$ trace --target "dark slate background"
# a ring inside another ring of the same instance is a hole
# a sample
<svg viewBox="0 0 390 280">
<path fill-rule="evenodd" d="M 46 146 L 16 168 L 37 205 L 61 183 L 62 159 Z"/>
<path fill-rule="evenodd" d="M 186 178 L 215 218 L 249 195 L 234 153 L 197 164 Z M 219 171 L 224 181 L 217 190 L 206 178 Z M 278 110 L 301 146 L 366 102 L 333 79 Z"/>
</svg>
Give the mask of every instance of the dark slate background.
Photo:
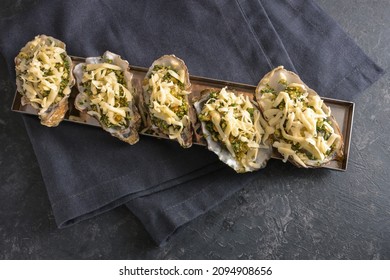
<svg viewBox="0 0 390 280">
<path fill-rule="evenodd" d="M 253 183 L 208 213 L 198 218 L 177 232 L 163 248 L 156 247 L 140 222 L 123 206 L 110 212 L 63 230 L 57 229 L 37 162 L 20 116 L 10 111 L 14 87 L 8 76 L 3 60 L 0 56 L 0 85 L 8 95 L 0 97 L 0 259 L 221 259 L 390 259 L 390 120 L 390 97 L 389 93 L 390 77 L 390 6 L 388 0 L 377 0 L 368 2 L 363 0 L 316 0 L 344 29 L 372 59 L 388 72 L 382 78 L 362 94 L 355 98 L 356 108 L 349 164 L 347 173 L 324 170 L 301 170 L 289 165 L 282 166 L 281 162 L 271 161 L 265 170 L 267 182 Z M 6 0 L 0 2 L 0 18 L 27 8 L 37 1 Z"/>
</svg>

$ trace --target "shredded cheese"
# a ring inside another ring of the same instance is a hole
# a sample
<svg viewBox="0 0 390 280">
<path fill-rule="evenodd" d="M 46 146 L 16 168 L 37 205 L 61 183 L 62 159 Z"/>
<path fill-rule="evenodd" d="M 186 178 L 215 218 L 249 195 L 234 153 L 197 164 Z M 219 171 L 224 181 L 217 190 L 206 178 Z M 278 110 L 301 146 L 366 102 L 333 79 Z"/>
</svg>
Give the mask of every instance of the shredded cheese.
<svg viewBox="0 0 390 280">
<path fill-rule="evenodd" d="M 264 110 L 264 117 L 268 121 L 265 129 L 268 133 L 267 136 L 274 133 L 274 140 L 273 145 L 283 157 L 284 162 L 291 157 L 301 166 L 306 167 L 308 162 L 316 162 L 319 164 L 335 149 L 334 144 L 341 140 L 341 136 L 334 131 L 329 120 L 331 113 L 330 109 L 323 104 L 323 100 L 317 95 L 309 94 L 308 90 L 304 84 L 296 83 L 288 83 L 288 79 L 286 75 L 281 72 L 279 75 L 279 83 L 273 87 L 268 84 L 262 88 L 259 103 Z"/>
<path fill-rule="evenodd" d="M 217 92 L 211 93 L 200 114 L 199 119 L 206 124 L 206 127 L 214 141 L 219 142 L 224 145 L 229 152 L 247 171 L 251 168 L 260 168 L 260 163 L 255 162 L 262 144 L 263 136 L 265 133 L 261 123 L 265 123 L 258 109 L 255 108 L 247 95 L 245 98 L 242 94 L 238 95 L 224 88 Z"/>
<path fill-rule="evenodd" d="M 69 80 L 70 78 L 70 67 L 67 55 L 65 49 L 57 45 L 55 41 L 46 36 L 36 36 L 34 40 L 29 42 L 20 52 L 16 58 L 16 71 L 20 92 L 30 103 L 33 107 L 39 109 L 38 114 L 42 114 L 47 111 L 49 107 L 58 103 L 65 97 L 70 94 Z"/>
<path fill-rule="evenodd" d="M 152 117 L 152 122 L 172 139 L 177 139 L 180 144 L 183 145 L 184 141 L 181 135 L 185 127 L 189 127 L 190 121 L 188 114 L 188 105 L 185 97 L 190 93 L 184 89 L 184 74 L 176 71 L 168 67 L 156 65 L 145 83 L 144 88 L 149 94 L 149 100 L 145 100 L 149 105 L 149 111 Z"/>
<path fill-rule="evenodd" d="M 131 110 L 128 103 L 132 101 L 132 95 L 128 88 L 127 84 L 124 77 L 124 72 L 122 68 L 107 61 L 108 62 L 93 64 L 88 64 L 84 65 L 84 70 L 81 82 L 83 90 L 82 98 L 77 99 L 80 103 L 79 106 L 86 104 L 88 114 L 95 117 L 105 124 L 108 127 L 116 126 L 117 127 L 127 127 L 131 117 Z"/>
</svg>

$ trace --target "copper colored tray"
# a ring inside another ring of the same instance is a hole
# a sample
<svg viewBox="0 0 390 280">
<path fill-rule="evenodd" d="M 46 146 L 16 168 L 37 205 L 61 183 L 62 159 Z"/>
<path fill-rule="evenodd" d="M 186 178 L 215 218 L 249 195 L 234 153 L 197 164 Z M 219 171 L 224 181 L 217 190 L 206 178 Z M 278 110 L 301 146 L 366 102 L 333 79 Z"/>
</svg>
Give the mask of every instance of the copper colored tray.
<svg viewBox="0 0 390 280">
<path fill-rule="evenodd" d="M 322 97 L 327 106 L 329 106 L 333 115 L 337 121 L 341 129 L 344 141 L 344 156 L 343 160 L 334 160 L 322 167 L 329 169 L 341 171 L 346 171 L 348 162 L 351 136 L 352 132 L 354 109 L 355 104 L 352 102 L 341 100 Z M 192 85 L 192 91 L 189 98 L 190 102 L 194 98 L 199 96 L 201 91 L 207 88 L 222 88 L 226 86 L 230 89 L 253 98 L 256 86 L 226 81 L 218 80 L 195 76 L 190 76 L 190 80 Z M 78 92 L 77 87 L 73 86 L 69 101 L 69 110 L 66 114 L 64 120 L 75 123 L 100 127 L 97 120 L 85 113 L 80 113 L 74 106 L 74 99 Z M 37 110 L 29 105 L 21 106 L 21 95 L 16 91 L 12 106 L 12 110 L 16 112 L 33 115 L 37 115 Z M 133 75 L 133 84 L 139 92 L 142 90 L 142 81 L 147 71 L 147 68 L 135 66 L 130 66 L 130 71 Z M 206 145 L 204 139 L 197 134 L 194 138 L 194 144 L 202 145 Z M 74 64 L 84 62 L 84 58 L 71 56 Z M 271 158 L 279 159 L 282 158 L 275 150 Z M 140 133 L 149 136 L 156 136 L 146 133 Z"/>
</svg>

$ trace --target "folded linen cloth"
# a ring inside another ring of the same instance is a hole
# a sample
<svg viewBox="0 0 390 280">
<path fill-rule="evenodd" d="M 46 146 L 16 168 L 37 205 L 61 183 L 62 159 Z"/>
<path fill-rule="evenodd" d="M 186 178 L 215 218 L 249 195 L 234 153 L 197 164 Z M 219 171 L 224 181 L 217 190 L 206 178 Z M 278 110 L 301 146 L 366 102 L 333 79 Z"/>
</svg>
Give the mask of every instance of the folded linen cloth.
<svg viewBox="0 0 390 280">
<path fill-rule="evenodd" d="M 290 70 L 297 71 L 306 82 L 324 96 L 350 99 L 374 82 L 384 72 L 371 61 L 321 9 L 311 1 L 296 0 L 256 1 L 247 0 L 179 1 L 53 1 L 43 0 L 33 7 L 0 21 L 0 51 L 6 60 L 11 76 L 15 77 L 13 60 L 22 46 L 39 34 L 49 35 L 66 42 L 68 54 L 79 56 L 97 56 L 108 50 L 119 54 L 131 64 L 148 67 L 153 60 L 164 54 L 174 54 L 183 59 L 189 68 L 190 74 L 251 84 L 256 84 L 265 73 L 280 64 Z M 124 204 L 139 218 L 157 244 L 162 244 L 179 227 L 210 209 L 253 180 L 262 176 L 261 172 L 246 174 L 236 174 L 217 160 L 216 156 L 202 147 L 183 149 L 175 142 L 167 140 L 157 140 L 142 136 L 140 142 L 133 146 L 122 142 L 99 129 L 62 122 L 58 128 L 42 127 L 36 117 L 24 116 L 25 125 L 39 163 L 58 227 L 68 226 L 118 206 Z"/>
</svg>

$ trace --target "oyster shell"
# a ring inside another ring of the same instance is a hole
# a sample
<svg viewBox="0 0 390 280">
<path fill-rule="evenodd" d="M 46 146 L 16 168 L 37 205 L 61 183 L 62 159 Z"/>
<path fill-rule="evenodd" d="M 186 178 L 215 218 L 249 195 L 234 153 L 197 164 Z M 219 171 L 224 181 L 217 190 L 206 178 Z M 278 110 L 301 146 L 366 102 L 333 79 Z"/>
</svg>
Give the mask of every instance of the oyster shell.
<svg viewBox="0 0 390 280">
<path fill-rule="evenodd" d="M 330 108 L 326 106 L 317 93 L 306 85 L 295 73 L 285 70 L 282 65 L 271 71 L 262 78 L 256 89 L 256 99 L 263 114 L 268 123 L 266 130 L 270 134 L 273 145 L 284 158 L 284 162 L 288 160 L 299 167 L 309 167 L 311 168 L 320 167 L 334 159 L 341 159 L 343 155 L 343 141 L 340 129 L 335 119 L 331 114 Z"/>
<path fill-rule="evenodd" d="M 194 118 L 194 113 L 189 103 L 188 98 L 191 88 L 188 70 L 184 62 L 180 59 L 173 55 L 164 55 L 153 62 L 147 73 L 143 82 L 143 95 L 144 109 L 146 117 L 146 126 L 145 130 L 155 135 L 177 140 L 182 147 L 187 148 L 192 145 L 192 122 Z"/>
<path fill-rule="evenodd" d="M 264 131 L 262 127 L 264 121 L 258 108 L 248 98 L 237 94 L 224 88 L 222 89 L 207 89 L 202 91 L 200 99 L 194 103 L 202 128 L 203 134 L 207 142 L 208 149 L 216 154 L 221 161 L 225 163 L 239 173 L 249 172 L 260 169 L 265 167 L 272 154 L 272 147 L 263 141 Z"/>
<path fill-rule="evenodd" d="M 55 127 L 63 120 L 68 108 L 68 99 L 71 92 L 71 88 L 75 82 L 72 72 L 72 61 L 66 52 L 66 45 L 61 41 L 49 36 L 43 35 L 38 35 L 24 46 L 16 57 L 15 62 L 16 80 L 17 90 L 22 96 L 21 101 L 22 105 L 30 104 L 33 107 L 38 110 L 38 115 L 41 121 L 41 124 L 50 127 Z"/>
<path fill-rule="evenodd" d="M 132 85 L 132 75 L 129 71 L 129 64 L 118 55 L 107 51 L 100 57 L 91 57 L 87 58 L 85 63 L 81 63 L 75 66 L 74 71 L 79 92 L 75 100 L 75 106 L 79 111 L 87 113 L 97 119 L 103 129 L 121 140 L 130 144 L 134 144 L 138 142 L 139 138 L 138 131 L 141 123 L 141 119 L 135 104 L 137 97 Z"/>
</svg>

